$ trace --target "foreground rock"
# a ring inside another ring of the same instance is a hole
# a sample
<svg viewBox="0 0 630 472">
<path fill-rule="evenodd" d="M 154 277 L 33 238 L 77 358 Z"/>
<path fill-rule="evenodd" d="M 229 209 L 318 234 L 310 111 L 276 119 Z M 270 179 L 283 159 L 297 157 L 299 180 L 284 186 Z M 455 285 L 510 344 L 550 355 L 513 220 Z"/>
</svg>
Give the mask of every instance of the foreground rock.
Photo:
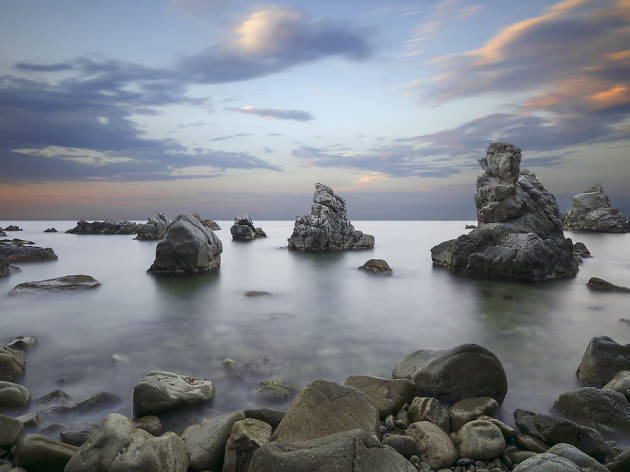
<svg viewBox="0 0 630 472">
<path fill-rule="evenodd" d="M 579 259 L 573 252 L 573 245 L 563 234 L 561 215 L 553 195 L 546 190 L 533 174 L 525 169 L 520 170 L 521 150 L 510 144 L 498 142 L 490 145 L 486 157 L 478 161 L 485 172 L 477 180 L 477 190 L 475 201 L 477 207 L 478 227 L 454 240 L 446 241 L 432 248 L 431 253 L 434 264 L 446 266 L 454 270 L 534 282 L 572 277 L 577 273 Z"/>
<path fill-rule="evenodd" d="M 35 262 L 53 260 L 57 260 L 58 258 L 52 248 L 44 248 L 36 246 L 32 243 L 19 240 L 2 240 L 0 243 L 0 258 L 6 259 L 9 263 L 22 262 Z"/>
<path fill-rule="evenodd" d="M 0 346 L 0 381 L 14 382 L 21 378 L 24 374 L 26 363 L 26 358 L 24 352 L 5 346 Z"/>
<path fill-rule="evenodd" d="M 602 388 L 615 391 L 620 393 L 624 395 L 626 399 L 630 400 L 630 371 L 620 371 Z"/>
<path fill-rule="evenodd" d="M 31 399 L 30 391 L 25 387 L 19 384 L 7 381 L 0 381 L 0 408 L 4 409 L 21 408 L 28 406 Z"/>
<path fill-rule="evenodd" d="M 197 219 L 187 215 L 179 215 L 170 226 L 163 240 L 157 245 L 155 261 L 149 269 L 150 272 L 159 273 L 189 273 L 206 272 L 220 268 L 220 255 L 222 251 L 222 244 L 220 240 L 215 234 L 200 223 Z"/>
<path fill-rule="evenodd" d="M 475 344 L 466 344 L 449 349 L 423 349 L 410 354 L 397 363 L 393 370 L 392 378 L 411 378 L 418 388 L 418 393 L 423 396 L 434 397 L 447 403 L 454 403 L 464 399 L 476 397 L 492 397 L 499 403 L 503 401 L 507 391 L 507 381 L 504 369 L 500 361 L 494 354 L 483 347 Z"/>
<path fill-rule="evenodd" d="M 560 443 L 550 448 L 546 452 L 562 457 L 571 461 L 583 472 L 609 472 L 607 468 L 588 455 L 571 445 Z"/>
<path fill-rule="evenodd" d="M 491 422 L 482 420 L 477 420 L 466 423 L 457 433 L 455 440 L 460 456 L 474 460 L 490 460 L 498 457 L 502 455 L 506 448 L 506 444 L 505 439 L 501 431 L 496 425 Z"/>
<path fill-rule="evenodd" d="M 434 469 L 439 469 L 452 466 L 458 458 L 457 450 L 448 434 L 438 426 L 428 421 L 420 421 L 410 425 L 406 432 L 407 435 L 414 439 L 421 458 Z"/>
<path fill-rule="evenodd" d="M 543 454 L 538 454 L 522 462 L 512 470 L 516 472 L 582 472 L 582 470 L 573 462 L 563 457 L 549 453 L 541 453 Z"/>
<path fill-rule="evenodd" d="M 150 217 L 145 225 L 139 225 L 137 233 L 136 240 L 159 240 L 163 239 L 171 222 L 165 214 L 161 213 L 154 218 Z"/>
<path fill-rule="evenodd" d="M 392 270 L 386 261 L 382 259 L 371 259 L 357 269 L 362 270 L 368 272 L 381 274 L 386 275 L 392 275 Z"/>
<path fill-rule="evenodd" d="M 578 379 L 585 385 L 600 388 L 610 381 L 617 372 L 625 370 L 630 370 L 630 345 L 620 345 L 610 338 L 606 336 L 592 338 L 588 345 L 576 372 Z"/>
<path fill-rule="evenodd" d="M 230 230 L 233 240 L 238 241 L 249 241 L 258 238 L 263 238 L 267 236 L 261 227 L 255 228 L 250 216 L 246 213 L 238 213 L 234 219 L 234 223 L 231 227 Z"/>
<path fill-rule="evenodd" d="M 239 421 L 234 424 L 229 438 L 225 446 L 225 452 L 222 472 L 247 472 L 252 458 L 255 452 L 262 446 L 268 443 L 271 435 L 271 426 L 268 424 L 259 420 L 248 418 Z"/>
<path fill-rule="evenodd" d="M 215 389 L 211 381 L 183 376 L 175 373 L 164 371 L 151 371 L 134 387 L 133 398 L 133 404 L 134 416 L 138 417 L 160 413 L 180 406 L 191 405 L 211 400 L 213 398 Z"/>
<path fill-rule="evenodd" d="M 369 376 L 350 376 L 343 381 L 343 384 L 353 387 L 367 395 L 376 407 L 381 418 L 394 414 L 406 403 L 410 403 L 416 394 L 416 386 L 410 380 L 404 379 L 387 379 Z"/>
<path fill-rule="evenodd" d="M 625 287 L 621 286 L 615 285 L 607 281 L 597 277 L 591 277 L 586 285 L 590 288 L 588 289 L 599 291 L 613 292 L 630 293 L 630 288 Z"/>
<path fill-rule="evenodd" d="M 612 208 L 608 196 L 604 194 L 602 184 L 597 184 L 582 192 L 572 197 L 572 207 L 568 212 L 564 214 L 564 228 L 568 230 L 601 232 L 622 233 L 630 231 L 630 224 L 627 218 L 619 208 Z"/>
<path fill-rule="evenodd" d="M 306 251 L 334 251 L 352 249 L 366 249 L 374 247 L 374 237 L 356 230 L 347 218 L 345 201 L 341 197 L 337 196 L 331 188 L 317 182 L 310 214 L 296 218 L 292 236 L 288 240 L 288 246 L 289 250 Z"/>
<path fill-rule="evenodd" d="M 100 285 L 100 282 L 90 276 L 84 275 L 70 275 L 66 276 L 38 281 L 28 282 L 19 284 L 8 293 L 13 295 L 49 292 L 54 292 L 76 290 L 85 290 L 94 288 Z"/>
<path fill-rule="evenodd" d="M 79 220 L 75 227 L 66 231 L 66 233 L 77 234 L 90 234 L 113 235 L 128 235 L 138 233 L 142 225 L 128 221 L 113 221 L 109 220 L 89 222 L 84 220 Z"/>
<path fill-rule="evenodd" d="M 453 430 L 457 431 L 467 423 L 481 416 L 492 416 L 499 407 L 498 403 L 494 398 L 488 397 L 478 397 L 474 398 L 470 398 L 459 401 L 452 406 L 449 411 Z"/>
<path fill-rule="evenodd" d="M 56 441 L 45 436 L 33 434 L 26 434 L 20 438 L 15 447 L 14 454 L 14 462 L 16 466 L 22 467 L 30 472 L 64 472 L 66 465 L 71 458 L 77 451 L 76 447 Z"/>
<path fill-rule="evenodd" d="M 11 417 L 0 415 L 0 448 L 10 447 L 16 444 L 24 429 L 24 425 L 18 420 Z"/>
</svg>

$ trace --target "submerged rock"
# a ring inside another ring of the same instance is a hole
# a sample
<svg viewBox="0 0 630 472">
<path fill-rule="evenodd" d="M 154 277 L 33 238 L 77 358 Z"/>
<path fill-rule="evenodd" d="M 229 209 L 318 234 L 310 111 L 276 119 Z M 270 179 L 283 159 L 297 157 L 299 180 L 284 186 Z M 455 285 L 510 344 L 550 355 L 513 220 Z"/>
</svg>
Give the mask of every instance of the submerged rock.
<svg viewBox="0 0 630 472">
<path fill-rule="evenodd" d="M 164 213 L 159 213 L 156 218 L 150 217 L 145 225 L 139 225 L 137 233 L 136 240 L 159 240 L 163 239 L 171 222 L 169 218 Z"/>
<path fill-rule="evenodd" d="M 24 352 L 5 346 L 0 346 L 0 381 L 14 382 L 24 375 L 26 364 L 26 358 Z"/>
<path fill-rule="evenodd" d="M 34 434 L 26 434 L 20 438 L 15 447 L 14 454 L 14 465 L 22 467 L 30 472 L 64 472 L 67 463 L 77 451 L 76 447 L 56 441 L 45 436 Z"/>
<path fill-rule="evenodd" d="M 261 381 L 257 384 L 253 392 L 256 397 L 271 402 L 284 402 L 294 397 L 297 391 L 296 387 L 288 383 L 277 380 L 270 379 Z"/>
<path fill-rule="evenodd" d="M 603 279 L 596 277 L 591 277 L 587 284 L 588 288 L 598 291 L 618 292 L 625 293 L 630 293 L 630 288 L 625 287 L 621 286 L 615 285 Z"/>
<path fill-rule="evenodd" d="M 16 225 L 10 225 L 6 227 L 5 226 L 4 231 L 23 231 L 21 230 L 23 229 Z"/>
<path fill-rule="evenodd" d="M 553 195 L 547 191 L 532 173 L 525 169 L 520 169 L 521 150 L 510 144 L 498 142 L 490 145 L 486 157 L 478 161 L 485 172 L 477 178 L 477 190 L 475 201 L 477 208 L 478 228 L 453 240 L 446 241 L 432 248 L 431 253 L 434 264 L 446 266 L 454 270 L 512 279 L 537 282 L 546 280 L 573 277 L 577 273 L 579 259 L 574 255 L 572 243 L 563 236 L 561 215 Z"/>
<path fill-rule="evenodd" d="M 250 216 L 246 213 L 238 213 L 234 219 L 234 223 L 230 229 L 233 240 L 238 241 L 249 241 L 258 238 L 263 238 L 267 236 L 261 227 L 255 228 Z"/>
<path fill-rule="evenodd" d="M 630 224 L 627 218 L 619 208 L 612 208 L 608 196 L 604 194 L 602 184 L 597 184 L 582 192 L 572 197 L 572 207 L 568 212 L 564 214 L 564 228 L 568 230 L 601 232 L 622 233 L 630 231 Z"/>
<path fill-rule="evenodd" d="M 13 240 L 4 240 L 0 241 L 0 259 L 2 258 L 6 259 L 9 263 L 14 262 L 34 262 L 52 260 L 58 259 L 52 248 L 43 248 L 38 246 L 34 246 L 33 243 L 15 239 Z"/>
<path fill-rule="evenodd" d="M 352 249 L 366 249 L 374 247 L 374 237 L 356 230 L 347 218 L 345 201 L 341 197 L 337 196 L 331 188 L 322 184 L 316 183 L 311 214 L 297 217 L 292 235 L 288 240 L 288 246 L 289 250 L 306 251 L 334 251 Z"/>
<path fill-rule="evenodd" d="M 77 290 L 85 290 L 94 288 L 99 286 L 100 282 L 90 276 L 84 275 L 69 275 L 56 278 L 43 280 L 39 281 L 27 282 L 19 284 L 8 293 L 14 295 L 36 293 Z"/>
<path fill-rule="evenodd" d="M 612 339 L 606 336 L 602 336 L 592 338 L 589 343 L 578 367 L 576 373 L 579 380 L 585 385 L 600 388 L 610 381 L 617 372 L 624 370 L 630 370 L 630 345 L 621 345 L 617 343 Z"/>
<path fill-rule="evenodd" d="M 156 259 L 148 271 L 156 273 L 187 273 L 206 272 L 220 268 L 220 255 L 222 251 L 222 242 L 215 234 L 200 223 L 197 219 L 187 215 L 179 215 L 170 226 L 164 238 L 156 247 Z"/>
<path fill-rule="evenodd" d="M 386 275 L 392 275 L 392 270 L 386 261 L 382 259 L 370 259 L 357 269 L 368 272 L 381 274 Z"/>
<path fill-rule="evenodd" d="M 252 458 L 255 452 L 263 445 L 268 443 L 271 435 L 271 426 L 268 424 L 259 420 L 248 418 L 234 423 L 230 436 L 225 446 L 225 452 L 222 472 L 247 472 Z"/>
<path fill-rule="evenodd" d="M 49 233 L 53 232 L 57 232 L 56 228 L 52 227 L 50 228 L 48 228 L 44 230 L 44 232 L 48 232 Z"/>
<path fill-rule="evenodd" d="M 66 233 L 77 234 L 91 234 L 114 235 L 128 235 L 137 233 L 143 225 L 128 221 L 113 221 L 109 220 L 89 222 L 84 220 L 79 220 L 75 227 L 66 231 Z"/>
</svg>

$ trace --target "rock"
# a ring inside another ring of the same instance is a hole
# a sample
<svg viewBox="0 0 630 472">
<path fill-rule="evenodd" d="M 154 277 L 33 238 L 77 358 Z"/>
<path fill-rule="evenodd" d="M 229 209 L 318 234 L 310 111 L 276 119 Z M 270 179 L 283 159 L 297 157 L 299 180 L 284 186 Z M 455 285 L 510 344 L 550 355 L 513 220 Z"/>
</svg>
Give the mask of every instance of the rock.
<svg viewBox="0 0 630 472">
<path fill-rule="evenodd" d="M 24 375 L 26 364 L 26 359 L 23 352 L 6 346 L 0 346 L 0 381 L 14 382 Z"/>
<path fill-rule="evenodd" d="M 395 449 L 399 453 L 409 459 L 411 456 L 419 454 L 418 453 L 416 442 L 412 437 L 404 435 L 393 434 L 385 437 L 382 442 L 383 445 L 389 446 Z"/>
<path fill-rule="evenodd" d="M 33 434 L 26 434 L 20 438 L 15 447 L 14 454 L 14 465 L 23 467 L 30 472 L 64 472 L 67 463 L 77 451 L 76 447 L 56 441 L 44 436 Z"/>
<path fill-rule="evenodd" d="M 513 469 L 514 472 L 580 472 L 581 469 L 571 461 L 565 458 L 549 453 L 542 453 L 525 460 Z"/>
<path fill-rule="evenodd" d="M 325 380 L 315 380 L 307 385 L 299 392 L 282 420 L 272 435 L 272 441 L 287 443 L 305 441 L 353 429 L 360 429 L 379 437 L 379 414 L 369 398 L 362 392 L 354 388 Z"/>
<path fill-rule="evenodd" d="M 450 417 L 448 408 L 439 401 L 438 399 L 430 397 L 415 397 L 410 405 L 407 413 L 409 418 L 412 423 L 423 421 L 428 421 L 438 426 L 446 432 L 450 432 Z"/>
<path fill-rule="evenodd" d="M 158 273 L 190 273 L 211 271 L 220 268 L 220 255 L 222 251 L 222 244 L 219 238 L 196 219 L 187 215 L 179 215 L 170 226 L 164 238 L 156 247 L 156 259 L 148 271 Z"/>
<path fill-rule="evenodd" d="M 230 436 L 225 446 L 225 452 L 222 472 L 247 472 L 252 458 L 255 452 L 263 445 L 269 442 L 271 434 L 271 426 L 261 421 L 250 418 L 234 422 Z"/>
<path fill-rule="evenodd" d="M 630 404 L 624 395 L 612 390 L 585 387 L 561 394 L 553 405 L 554 409 L 566 418 L 579 424 L 593 428 L 605 434 L 612 434 L 616 435 L 626 432 L 630 432 Z"/>
<path fill-rule="evenodd" d="M 28 351 L 32 349 L 37 345 L 38 341 L 37 337 L 27 336 L 17 336 L 16 338 L 7 344 L 7 347 L 17 350 L 22 351 Z"/>
<path fill-rule="evenodd" d="M 128 221 L 113 221 L 109 220 L 101 221 L 88 222 L 84 220 L 80 220 L 75 227 L 66 231 L 66 233 L 77 234 L 90 234 L 113 235 L 129 235 L 138 233 L 142 225 Z"/>
<path fill-rule="evenodd" d="M 51 401 L 48 405 L 48 409 L 59 413 L 77 413 L 82 414 L 97 409 L 112 406 L 120 402 L 120 398 L 117 394 L 110 392 L 98 392 L 78 401 L 72 401 L 69 397 L 65 398 L 61 397 L 58 401 Z"/>
<path fill-rule="evenodd" d="M 525 169 L 520 170 L 521 150 L 510 144 L 498 142 L 490 144 L 486 157 L 478 161 L 485 172 L 477 180 L 477 190 L 475 201 L 477 207 L 478 227 L 454 240 L 446 241 L 432 248 L 431 252 L 433 264 L 446 266 L 452 270 L 483 274 L 489 276 L 535 282 L 572 277 L 577 274 L 579 258 L 574 255 L 572 242 L 564 237 L 561 215 L 553 195 L 546 190 L 533 174 Z"/>
<path fill-rule="evenodd" d="M 312 440 L 290 443 L 271 442 L 263 446 L 254 454 L 248 472 L 297 472 L 326 471 L 380 472 L 416 472 L 415 467 L 398 453 L 389 447 L 381 447 L 378 440 L 365 431 L 355 429 L 317 438 Z"/>
<path fill-rule="evenodd" d="M 582 258 L 588 258 L 592 257 L 590 252 L 584 243 L 580 242 L 577 242 L 573 243 L 573 250 L 576 255 Z"/>
<path fill-rule="evenodd" d="M 68 463 L 64 472 L 99 472 L 103 471 L 132 472 L 140 471 L 171 472 L 186 472 L 189 465 L 189 459 L 185 444 L 180 437 L 170 431 L 157 438 L 142 429 L 135 428 L 132 422 L 127 418 L 118 414 L 110 414 L 103 419 Z"/>
<path fill-rule="evenodd" d="M 40 427 L 42 423 L 42 419 L 40 415 L 36 412 L 32 412 L 24 415 L 18 416 L 16 419 L 20 421 L 24 426 L 26 428 L 36 427 Z"/>
<path fill-rule="evenodd" d="M 341 197 L 337 196 L 331 188 L 317 182 L 310 215 L 300 216 L 296 218 L 292 236 L 288 240 L 288 246 L 289 250 L 306 251 L 334 251 L 352 249 L 366 249 L 374 247 L 374 237 L 356 230 L 347 218 L 345 201 Z"/>
<path fill-rule="evenodd" d="M 509 425 L 498 419 L 489 416 L 481 415 L 475 419 L 488 421 L 496 425 L 502 432 L 506 440 L 510 440 L 514 439 L 516 435 L 516 431 Z"/>
<path fill-rule="evenodd" d="M 361 391 L 368 396 L 376 407 L 381 418 L 394 414 L 406 403 L 409 403 L 414 397 L 416 393 L 416 388 L 414 383 L 406 379 L 398 379 L 394 380 L 368 376 L 358 375 L 348 377 L 343 382 L 343 384 L 353 387 Z"/>
<path fill-rule="evenodd" d="M 16 444 L 24 429 L 24 425 L 18 420 L 16 418 L 0 415 L 0 449 L 10 447 Z"/>
<path fill-rule="evenodd" d="M 154 436 L 160 436 L 162 433 L 162 424 L 160 420 L 157 416 L 150 415 L 139 418 L 134 418 L 133 421 L 135 427 L 146 431 Z"/>
<path fill-rule="evenodd" d="M 531 451 L 526 451 L 516 450 L 511 452 L 507 453 L 508 458 L 514 463 L 512 464 L 518 464 L 528 459 L 537 455 L 538 453 Z"/>
<path fill-rule="evenodd" d="M 630 399 L 630 371 L 625 370 L 617 372 L 613 377 L 603 388 L 606 389 L 615 391 L 620 393 L 624 395 L 626 399 Z"/>
<path fill-rule="evenodd" d="M 7 276 L 11 273 L 11 269 L 8 260 L 5 256 L 0 256 L 0 277 L 4 277 Z"/>
<path fill-rule="evenodd" d="M 625 287 L 621 286 L 615 285 L 607 281 L 597 277 L 591 277 L 587 283 L 589 289 L 598 291 L 615 292 L 630 293 L 630 288 Z"/>
<path fill-rule="evenodd" d="M 550 445 L 564 443 L 572 445 L 589 455 L 600 461 L 605 461 L 611 454 L 610 446 L 606 442 L 601 434 L 595 429 L 579 425 L 571 421 L 546 415 L 533 413 L 528 411 L 517 409 L 514 413 L 514 418 L 519 429 L 524 433 L 539 439 Z"/>
<path fill-rule="evenodd" d="M 420 421 L 410 425 L 406 432 L 406 434 L 415 440 L 419 455 L 422 461 L 427 463 L 434 469 L 438 469 L 452 466 L 459 457 L 456 449 L 448 434 L 438 426 L 428 421 Z"/>
<path fill-rule="evenodd" d="M 605 464 L 605 467 L 611 472 L 627 472 L 630 468 L 630 448 L 626 448 L 621 452 L 614 457 L 611 461 Z"/>
<path fill-rule="evenodd" d="M 252 291 L 247 291 L 245 294 L 245 296 L 250 297 L 256 297 L 267 296 L 271 296 L 271 293 L 264 291 L 258 291 L 250 290 Z"/>
<path fill-rule="evenodd" d="M 47 233 L 56 232 L 58 231 L 53 227 L 49 228 L 48 228 L 43 231 L 45 232 L 49 232 Z"/>
<path fill-rule="evenodd" d="M 171 222 L 169 218 L 161 212 L 156 218 L 150 217 L 146 224 L 138 225 L 136 240 L 159 240 L 163 239 Z"/>
<path fill-rule="evenodd" d="M 255 228 L 251 217 L 246 213 L 238 213 L 234 219 L 234 223 L 230 229 L 234 241 L 249 241 L 258 238 L 266 237 L 266 235 L 262 228 Z"/>
<path fill-rule="evenodd" d="M 515 438 L 518 445 L 527 450 L 532 451 L 536 453 L 541 453 L 545 452 L 550 448 L 547 444 L 540 440 L 534 437 L 527 434 L 517 434 Z"/>
<path fill-rule="evenodd" d="M 16 225 L 10 225 L 6 227 L 5 226 L 4 231 L 23 231 L 21 230 L 23 229 Z"/>
<path fill-rule="evenodd" d="M 200 213 L 193 213 L 193 216 L 207 228 L 211 230 L 216 231 L 221 230 L 221 227 L 215 221 L 208 219 L 204 219 L 198 214 Z"/>
<path fill-rule="evenodd" d="M 392 270 L 386 261 L 382 259 L 370 259 L 357 269 L 363 270 L 363 271 L 385 275 L 392 275 Z"/>
<path fill-rule="evenodd" d="M 138 417 L 155 414 L 171 410 L 181 406 L 191 405 L 208 401 L 213 398 L 215 389 L 211 381 L 189 377 L 166 371 L 150 371 L 145 376 L 134 388 L 133 397 L 133 404 L 134 416 Z"/>
<path fill-rule="evenodd" d="M 466 224 L 465 227 L 465 229 L 476 229 L 477 227 L 476 225 L 472 224 Z"/>
<path fill-rule="evenodd" d="M 546 452 L 551 453 L 569 460 L 579 467 L 580 470 L 584 472 L 609 472 L 607 468 L 602 465 L 594 459 L 573 446 L 566 444 L 560 443 L 551 448 Z"/>
<path fill-rule="evenodd" d="M 6 381 L 0 381 L 0 408 L 5 409 L 22 408 L 29 405 L 31 398 L 31 394 L 27 388 L 18 384 Z"/>
<path fill-rule="evenodd" d="M 622 370 L 630 370 L 630 345 L 620 345 L 607 336 L 593 337 L 589 343 L 576 372 L 578 379 L 584 384 L 588 386 L 601 387 L 610 381 L 615 374 Z"/>
<path fill-rule="evenodd" d="M 564 228 L 568 230 L 601 232 L 622 233 L 630 231 L 630 224 L 627 218 L 619 208 L 612 208 L 608 196 L 604 194 L 602 184 L 597 184 L 582 192 L 572 197 L 572 208 L 563 215 Z"/>
<path fill-rule="evenodd" d="M 20 283 L 9 292 L 10 295 L 16 295 L 67 291 L 74 290 L 83 290 L 92 289 L 101 285 L 99 281 L 90 276 L 84 275 L 70 275 L 49 279 L 30 282 Z"/>
<path fill-rule="evenodd" d="M 44 248 L 28 244 L 24 244 L 19 240 L 8 241 L 3 239 L 0 243 L 0 258 L 6 259 L 9 263 L 26 262 L 35 262 L 51 260 L 58 260 L 57 256 L 51 248 Z"/>
<path fill-rule="evenodd" d="M 297 391 L 296 387 L 286 382 L 270 379 L 259 382 L 254 389 L 254 395 L 257 397 L 270 402 L 283 402 L 289 400 L 295 395 Z"/>
<path fill-rule="evenodd" d="M 131 361 L 130 357 L 124 354 L 116 353 L 111 356 L 112 362 L 113 364 L 118 365 L 129 365 Z"/>
<path fill-rule="evenodd" d="M 501 456 L 504 452 L 506 448 L 506 443 L 503 435 L 501 431 L 497 426 L 490 422 L 481 420 L 476 420 L 467 423 L 460 428 L 455 437 L 455 443 L 459 451 L 460 456 L 476 460 L 487 461 Z"/>
<path fill-rule="evenodd" d="M 466 423 L 480 416 L 485 415 L 490 416 L 494 414 L 499 407 L 498 403 L 492 397 L 477 397 L 462 400 L 452 405 L 449 411 L 451 419 L 451 423 L 454 431 L 457 431 Z"/>
<path fill-rule="evenodd" d="M 420 395 L 434 397 L 447 403 L 453 403 L 467 398 L 489 396 L 502 403 L 507 391 L 507 381 L 503 367 L 499 360 L 493 353 L 481 346 L 474 344 L 467 344 L 448 349 L 423 349 L 410 354 L 397 363 L 393 371 L 393 378 L 412 378 L 417 387 Z"/>
<path fill-rule="evenodd" d="M 258 409 L 252 409 L 244 410 L 245 418 L 251 418 L 256 419 L 264 422 L 268 424 L 275 430 L 285 415 L 285 412 L 281 411 L 264 408 Z"/>
<path fill-rule="evenodd" d="M 189 426 L 182 432 L 181 437 L 190 453 L 190 469 L 197 472 L 205 470 L 220 470 L 222 464 L 224 459 L 225 445 L 231 433 L 233 424 L 246 418 L 242 410 L 232 413 L 215 418 L 204 419 L 201 423 Z"/>
<path fill-rule="evenodd" d="M 91 433 L 98 427 L 99 423 L 76 423 L 78 424 L 71 425 L 63 429 L 60 433 L 60 437 L 62 442 L 78 447 L 84 444 Z"/>
</svg>

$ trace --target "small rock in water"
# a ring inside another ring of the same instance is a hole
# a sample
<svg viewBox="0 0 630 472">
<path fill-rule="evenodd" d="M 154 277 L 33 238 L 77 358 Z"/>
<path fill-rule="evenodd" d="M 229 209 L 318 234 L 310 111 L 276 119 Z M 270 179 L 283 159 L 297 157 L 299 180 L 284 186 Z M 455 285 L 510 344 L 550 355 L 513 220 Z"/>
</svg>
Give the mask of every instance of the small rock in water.
<svg viewBox="0 0 630 472">
<path fill-rule="evenodd" d="M 270 292 L 264 291 L 260 291 L 250 290 L 245 293 L 245 296 L 250 297 L 270 296 L 271 294 Z"/>
<path fill-rule="evenodd" d="M 246 213 L 238 213 L 234 219 L 234 223 L 230 229 L 234 241 L 250 241 L 257 238 L 265 238 L 266 236 L 265 232 L 260 227 L 256 228 L 250 216 Z"/>
<path fill-rule="evenodd" d="M 100 282 L 90 276 L 84 275 L 71 275 L 61 277 L 31 282 L 20 283 L 9 292 L 10 295 L 26 294 L 48 292 L 75 290 L 81 290 L 92 289 L 99 286 Z"/>
<path fill-rule="evenodd" d="M 6 381 L 0 381 L 0 408 L 5 409 L 22 408 L 29 405 L 31 398 L 31 394 L 27 388 L 18 384 Z"/>
<path fill-rule="evenodd" d="M 11 348 L 22 351 L 29 351 L 37 345 L 38 341 L 37 337 L 27 336 L 19 336 L 6 345 Z"/>
<path fill-rule="evenodd" d="M 590 252 L 584 243 L 580 242 L 575 242 L 573 245 L 573 249 L 575 254 L 583 258 L 588 258 L 592 257 Z"/>
<path fill-rule="evenodd" d="M 596 277 L 591 277 L 588 282 L 587 285 L 590 289 L 598 291 L 619 292 L 626 293 L 630 293 L 630 288 L 625 287 L 621 286 L 615 285 L 603 279 Z"/>
<path fill-rule="evenodd" d="M 44 230 L 44 232 L 48 232 L 49 233 L 53 232 L 57 232 L 57 231 L 53 226 L 52 228 L 48 228 Z"/>
<path fill-rule="evenodd" d="M 625 370 L 630 370 L 630 345 L 620 345 L 608 336 L 601 336 L 592 338 L 589 343 L 576 372 L 577 377 L 584 385 L 596 387 L 600 388 L 610 381 L 617 372 Z"/>
<path fill-rule="evenodd" d="M 285 382 L 269 379 L 270 380 L 265 380 L 258 383 L 254 391 L 254 395 L 267 401 L 274 402 L 282 402 L 290 399 L 296 394 L 297 390 L 294 386 Z"/>
<path fill-rule="evenodd" d="M 6 227 L 5 226 L 4 231 L 23 231 L 21 230 L 23 229 L 16 225 L 10 225 Z"/>
<path fill-rule="evenodd" d="M 465 229 L 476 229 L 477 227 L 476 225 L 472 224 L 466 224 L 465 227 Z"/>
<path fill-rule="evenodd" d="M 357 269 L 364 271 L 372 273 L 376 273 L 386 275 L 392 275 L 392 270 L 386 261 L 382 259 L 370 259 Z"/>
</svg>

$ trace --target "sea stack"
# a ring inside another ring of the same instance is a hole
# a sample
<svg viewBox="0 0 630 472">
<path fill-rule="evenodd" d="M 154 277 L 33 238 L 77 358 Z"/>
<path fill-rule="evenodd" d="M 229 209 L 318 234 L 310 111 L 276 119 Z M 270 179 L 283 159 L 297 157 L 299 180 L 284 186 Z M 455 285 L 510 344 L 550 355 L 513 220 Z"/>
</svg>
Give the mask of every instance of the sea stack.
<svg viewBox="0 0 630 472">
<path fill-rule="evenodd" d="M 374 248 L 374 237 L 356 230 L 347 218 L 345 201 L 341 197 L 337 196 L 331 188 L 320 183 L 316 183 L 311 214 L 297 217 L 295 223 L 292 236 L 288 239 L 288 246 L 289 250 L 306 251 L 332 251 Z"/>
<path fill-rule="evenodd" d="M 171 222 L 169 218 L 164 213 L 159 213 L 156 218 L 150 217 L 145 225 L 139 225 L 137 233 L 136 240 L 158 240 L 163 239 Z"/>
<path fill-rule="evenodd" d="M 463 271 L 510 279 L 536 282 L 573 277 L 577 274 L 579 258 L 574 254 L 571 240 L 564 237 L 561 215 L 554 196 L 543 187 L 534 174 L 525 169 L 520 169 L 521 149 L 508 143 L 496 142 L 489 146 L 486 157 L 478 161 L 485 172 L 478 177 L 475 201 L 477 209 L 478 227 L 457 239 L 446 241 L 432 248 L 431 253 L 434 264 L 446 266 L 456 271 Z"/>
<path fill-rule="evenodd" d="M 234 223 L 231 227 L 230 230 L 233 240 L 238 241 L 250 241 L 257 238 L 262 238 L 266 237 L 266 233 L 260 227 L 255 228 L 252 219 L 247 213 L 237 213 L 234 219 Z"/>
<path fill-rule="evenodd" d="M 597 184 L 582 192 L 572 197 L 572 208 L 564 214 L 564 229 L 578 231 L 621 233 L 630 232 L 630 223 L 620 208 L 612 208 L 610 200 L 604 192 L 602 184 Z"/>
</svg>

